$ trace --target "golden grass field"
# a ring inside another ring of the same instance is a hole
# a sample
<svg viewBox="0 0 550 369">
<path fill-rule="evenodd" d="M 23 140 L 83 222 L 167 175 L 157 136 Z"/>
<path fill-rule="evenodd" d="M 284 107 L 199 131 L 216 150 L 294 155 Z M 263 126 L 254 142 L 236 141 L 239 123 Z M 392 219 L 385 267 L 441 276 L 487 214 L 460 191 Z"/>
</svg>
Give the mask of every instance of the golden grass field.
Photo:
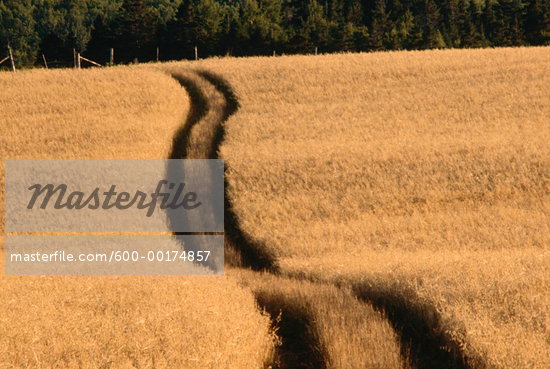
<svg viewBox="0 0 550 369">
<path fill-rule="evenodd" d="M 233 222 L 230 215 L 226 213 L 225 225 L 226 235 L 225 253 L 226 273 L 239 279 L 241 284 L 252 290 L 260 306 L 270 314 L 278 337 L 271 366 L 275 368 L 322 368 L 341 369 L 368 368 L 409 369 L 410 363 L 408 343 L 401 344 L 398 336 L 383 312 L 375 310 L 372 305 L 361 302 L 349 289 L 328 285 L 322 286 L 313 283 L 285 278 L 270 273 L 258 272 L 255 262 L 249 263 L 244 239 L 234 238 L 239 226 Z M 183 67 L 179 64 L 160 65 L 161 69 L 169 72 L 189 91 L 194 111 L 202 116 L 200 120 L 191 119 L 186 122 L 191 128 L 185 138 L 187 149 L 186 158 L 218 158 L 219 132 L 225 127 L 224 122 L 238 108 L 234 105 L 236 101 L 223 77 L 204 70 Z"/>
<path fill-rule="evenodd" d="M 235 90 L 242 108 L 225 123 L 226 135 L 220 155 L 227 160 L 230 195 L 244 232 L 259 240 L 275 255 L 282 275 L 349 286 L 366 302 L 384 298 L 405 302 L 449 344 L 463 351 L 472 367 L 509 368 L 550 368 L 550 168 L 550 48 L 520 48 L 511 49 L 439 51 L 207 60 L 197 64 L 224 76 Z"/>
<path fill-rule="evenodd" d="M 468 364 L 459 368 L 544 369 L 550 367 L 550 158 L 550 48 L 517 48 L 249 58 L 225 58 L 87 71 L 29 71 L 0 75 L 2 115 L 0 145 L 1 158 L 163 158 L 169 155 L 173 138 L 191 104 L 177 82 L 162 74 L 161 70 L 192 75 L 194 70 L 209 70 L 224 78 L 235 92 L 241 107 L 223 122 L 223 97 L 201 76 L 189 77 L 189 86 L 201 89 L 211 109 L 190 137 L 190 157 L 208 156 L 216 120 L 226 132 L 218 153 L 227 163 L 228 194 L 243 233 L 275 259 L 270 272 L 249 270 L 228 264 L 225 277 L 0 277 L 3 305 L 0 316 L 0 367 L 264 368 L 269 366 L 337 369 L 360 368 L 444 368 L 444 362 L 423 362 L 416 342 L 462 355 Z M 268 317 L 261 309 L 266 308 L 281 342 L 276 342 Z M 311 348 L 288 347 L 304 340 Z"/>
<path fill-rule="evenodd" d="M 0 368 L 260 368 L 270 360 L 274 339 L 270 329 L 269 318 L 258 310 L 252 293 L 238 286 L 235 280 L 229 277 L 183 276 L 4 276 L 0 276 L 0 297 L 3 303 L 0 309 Z M 0 74 L 0 152 L 1 158 L 167 158 L 171 149 L 173 136 L 183 122 L 189 106 L 185 91 L 170 77 L 157 72 L 127 68 L 115 68 L 102 70 L 27 71 Z M 2 159 L 0 182 L 0 211 L 3 215 L 4 163 Z M 3 221 L 2 217 L 0 246 L 3 242 Z"/>
</svg>

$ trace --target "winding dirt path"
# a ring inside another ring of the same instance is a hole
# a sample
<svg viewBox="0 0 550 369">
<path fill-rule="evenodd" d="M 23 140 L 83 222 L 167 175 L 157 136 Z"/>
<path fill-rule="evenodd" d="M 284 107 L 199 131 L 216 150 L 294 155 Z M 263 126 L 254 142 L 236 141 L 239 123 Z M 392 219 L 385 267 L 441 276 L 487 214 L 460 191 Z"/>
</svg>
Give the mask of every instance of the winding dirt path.
<svg viewBox="0 0 550 369">
<path fill-rule="evenodd" d="M 420 310 L 401 297 L 392 295 L 382 289 L 363 286 L 359 286 L 353 289 L 354 296 L 342 293 L 341 299 L 359 300 L 383 312 L 399 336 L 402 356 L 415 369 L 471 369 L 468 358 L 464 356 L 463 351 L 441 333 L 440 325 L 441 319 L 434 308 L 423 306 Z M 170 159 L 217 159 L 219 148 L 224 139 L 224 125 L 228 118 L 240 109 L 238 99 L 230 85 L 224 78 L 208 71 L 199 70 L 175 73 L 171 74 L 189 94 L 191 102 L 191 108 L 184 124 L 174 137 Z M 302 303 L 283 296 L 275 300 L 261 292 L 255 291 L 258 304 L 271 314 L 273 321 L 278 321 L 278 333 L 282 343 L 276 350 L 274 368 L 327 368 L 319 349 L 322 346 L 317 337 L 311 334 L 312 318 L 303 307 Z M 238 218 L 233 211 L 232 200 L 228 193 L 228 183 L 225 182 L 225 264 L 231 267 L 255 271 L 257 279 L 279 276 L 288 281 L 278 266 L 275 256 L 269 253 L 267 247 L 242 230 Z M 300 284 L 299 277 L 292 277 Z M 425 309 L 432 309 L 427 315 Z M 342 289 L 346 286 L 335 286 Z M 321 290 L 324 284 L 319 284 Z M 309 281 L 314 284 L 319 282 Z"/>
</svg>

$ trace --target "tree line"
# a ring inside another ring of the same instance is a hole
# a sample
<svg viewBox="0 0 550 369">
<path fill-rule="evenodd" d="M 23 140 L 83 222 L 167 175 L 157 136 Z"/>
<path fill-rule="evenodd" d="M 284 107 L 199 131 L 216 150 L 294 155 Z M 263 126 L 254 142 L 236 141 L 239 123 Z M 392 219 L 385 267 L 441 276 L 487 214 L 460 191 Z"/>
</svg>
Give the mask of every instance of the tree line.
<svg viewBox="0 0 550 369">
<path fill-rule="evenodd" d="M 156 59 L 156 51 L 159 47 L 161 60 L 194 58 L 194 47 L 197 46 L 201 57 L 230 54 L 235 56 L 304 53 L 312 53 L 315 48 L 320 52 L 393 50 L 408 49 L 455 48 L 533 45 L 550 45 L 550 0 L 242 0 L 0 0 L 0 60 L 9 43 L 19 65 L 30 66 L 41 63 L 43 53 L 53 65 L 65 66 L 73 64 L 73 50 L 102 63 L 108 62 L 110 47 L 115 49 L 117 62 L 148 61 Z"/>
</svg>

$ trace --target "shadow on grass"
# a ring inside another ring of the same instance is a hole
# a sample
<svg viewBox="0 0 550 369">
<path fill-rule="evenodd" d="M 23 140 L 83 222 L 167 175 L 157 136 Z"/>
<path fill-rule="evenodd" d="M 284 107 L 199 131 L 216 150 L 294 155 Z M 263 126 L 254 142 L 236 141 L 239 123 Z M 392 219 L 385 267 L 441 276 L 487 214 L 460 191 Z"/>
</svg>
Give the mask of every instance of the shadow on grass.
<svg viewBox="0 0 550 369">
<path fill-rule="evenodd" d="M 281 340 L 281 344 L 276 351 L 273 369 L 325 369 L 326 366 L 324 362 L 322 353 L 319 351 L 320 345 L 310 331 L 311 322 L 308 313 L 300 308 L 296 303 L 282 295 L 274 295 L 260 291 L 255 293 L 256 299 L 259 305 L 269 313 L 273 322 L 277 325 L 277 333 Z"/>
<path fill-rule="evenodd" d="M 354 291 L 359 299 L 370 304 L 376 309 L 383 312 L 388 318 L 390 323 L 399 336 L 402 357 L 409 356 L 413 368 L 420 369 L 471 369 L 471 358 L 467 358 L 458 345 L 450 339 L 445 332 L 439 313 L 431 306 L 424 304 L 416 303 L 412 292 L 408 298 L 404 292 L 394 292 L 367 285 L 359 285 L 354 287 Z M 486 367 L 478 357 L 476 368 Z"/>
<path fill-rule="evenodd" d="M 402 355 L 403 359 L 410 359 L 415 369 L 472 369 L 462 350 L 451 342 L 441 330 L 441 320 L 435 309 L 415 305 L 412 299 L 408 299 L 401 295 L 363 285 L 355 287 L 355 292 L 359 299 L 385 313 L 394 329 L 400 336 Z M 273 321 L 278 322 L 278 333 L 282 340 L 282 344 L 278 349 L 276 355 L 276 368 L 282 369 L 293 368 L 317 368 L 322 369 L 326 366 L 318 349 L 318 344 L 309 332 L 310 318 L 294 304 L 283 296 L 277 299 L 265 293 L 255 293 L 258 304 L 271 314 Z M 191 101 L 191 108 L 185 123 L 175 136 L 170 157 L 174 159 L 189 158 L 187 145 L 193 127 L 201 122 L 211 109 L 221 109 L 221 119 L 217 124 L 208 152 L 200 153 L 203 158 L 218 158 L 218 152 L 225 136 L 224 124 L 240 107 L 237 96 L 228 82 L 222 77 L 209 71 L 202 70 L 193 72 L 206 83 L 212 84 L 222 96 L 225 103 L 220 107 L 210 107 L 208 99 L 194 79 L 178 74 L 171 75 L 188 91 Z M 256 271 L 264 270 L 277 274 L 281 273 L 274 256 L 265 245 L 244 232 L 236 215 L 228 189 L 227 176 L 224 176 L 225 201 L 224 214 L 226 249 L 226 263 L 232 266 L 249 268 Z M 483 361 L 476 357 L 476 368 L 484 367 Z M 223 169 L 227 172 L 227 166 Z"/>
</svg>

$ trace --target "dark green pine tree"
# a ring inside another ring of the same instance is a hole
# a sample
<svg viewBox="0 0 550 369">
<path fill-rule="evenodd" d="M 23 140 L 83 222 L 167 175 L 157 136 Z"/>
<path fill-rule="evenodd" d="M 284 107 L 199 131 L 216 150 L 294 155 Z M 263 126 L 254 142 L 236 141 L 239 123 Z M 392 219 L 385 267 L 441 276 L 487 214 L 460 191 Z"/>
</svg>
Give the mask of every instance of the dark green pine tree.
<svg viewBox="0 0 550 369">
<path fill-rule="evenodd" d="M 104 16 L 100 15 L 95 20 L 92 28 L 91 39 L 86 48 L 86 53 L 88 57 L 98 62 L 107 64 L 109 61 L 109 50 L 114 46 L 115 40 L 113 33 L 113 26 L 114 26 L 110 20 Z"/>
<path fill-rule="evenodd" d="M 493 44 L 496 46 L 518 46 L 522 44 L 524 37 L 522 27 L 522 22 L 524 10 L 524 4 L 519 0 L 500 0 L 493 5 L 495 22 L 493 24 Z"/>
<path fill-rule="evenodd" d="M 465 3 L 465 0 L 449 0 L 445 3 L 443 15 L 444 20 L 445 36 L 446 42 L 449 47 L 461 47 L 461 28 L 464 21 L 463 7 L 461 3 Z"/>
<path fill-rule="evenodd" d="M 197 0 L 194 5 L 193 11 L 194 29 L 193 28 L 194 33 L 193 37 L 196 41 L 196 45 L 198 46 L 202 56 L 213 55 L 221 53 L 220 41 L 222 40 L 222 32 L 227 19 L 224 6 L 215 0 Z"/>
<path fill-rule="evenodd" d="M 150 60 L 154 52 L 152 43 L 155 39 L 157 28 L 157 24 L 151 11 L 147 7 L 144 0 L 124 0 L 117 24 L 116 32 L 117 42 L 117 51 L 120 58 L 124 61 L 131 61 L 135 58 Z"/>
<path fill-rule="evenodd" d="M 512 22 L 511 26 L 512 34 L 512 44 L 515 46 L 522 46 L 525 42 L 525 35 L 523 27 L 523 20 L 525 19 L 526 11 L 526 6 L 523 0 L 512 0 Z"/>
<path fill-rule="evenodd" d="M 338 25 L 338 31 L 334 38 L 337 44 L 335 47 L 336 50 L 345 51 L 355 51 L 355 47 L 354 38 L 355 28 L 354 24 L 350 22 L 347 22 L 343 25 Z"/>
<path fill-rule="evenodd" d="M 360 1 L 354 0 L 349 4 L 346 15 L 345 20 L 356 26 L 360 26 L 365 24 L 363 20 L 364 16 L 364 12 L 363 7 Z"/>
<path fill-rule="evenodd" d="M 487 40 L 489 46 L 496 46 L 499 44 L 500 34 L 500 30 L 502 26 L 502 21 L 497 18 L 495 9 L 497 5 L 495 0 L 485 0 L 485 6 L 483 7 L 482 22 L 485 33 Z"/>
<path fill-rule="evenodd" d="M 344 4 L 343 0 L 327 0 L 326 5 L 325 12 L 327 20 L 330 21 L 341 24 L 343 24 L 345 20 L 344 13 Z"/>
<path fill-rule="evenodd" d="M 531 45 L 547 45 L 550 41 L 550 2 L 542 0 L 530 0 L 527 9 L 525 21 L 525 37 L 527 42 Z"/>
<path fill-rule="evenodd" d="M 479 16 L 478 11 L 476 4 L 473 0 L 470 0 L 469 5 L 468 3 L 467 8 L 463 9 L 464 13 L 464 20 L 462 23 L 462 28 L 461 32 L 462 36 L 462 47 L 478 47 L 482 46 L 482 39 L 478 23 Z"/>
<path fill-rule="evenodd" d="M 522 21 L 525 7 L 522 0 L 501 0 L 500 3 L 501 14 L 504 20 L 503 35 L 503 46 L 520 46 L 524 37 L 522 26 Z"/>
<path fill-rule="evenodd" d="M 331 43 L 331 25 L 325 16 L 323 7 L 315 0 L 311 0 L 308 5 L 307 10 L 307 18 L 303 22 L 300 30 L 298 33 L 302 36 L 300 47 L 302 52 L 309 53 L 313 52 L 316 46 L 321 51 L 326 50 Z"/>
<path fill-rule="evenodd" d="M 15 60 L 17 65 L 33 65 L 38 48 L 39 36 L 36 31 L 33 15 L 33 11 L 34 7 L 31 0 L 6 0 L 0 2 L 0 58 L 3 59 L 7 54 L 7 49 L 8 43 L 12 48 Z"/>
<path fill-rule="evenodd" d="M 388 46 L 389 24 L 389 17 L 386 8 L 386 0 L 376 0 L 375 7 L 373 11 L 372 20 L 370 30 L 370 50 L 384 50 Z"/>
<path fill-rule="evenodd" d="M 161 48 L 166 50 L 163 54 L 167 55 L 169 59 L 190 59 L 194 58 L 194 47 L 196 44 L 195 30 L 194 13 L 194 0 L 183 0 L 180 4 L 173 19 L 166 25 L 160 35 L 161 43 Z"/>
<path fill-rule="evenodd" d="M 242 55 L 241 47 L 243 46 L 243 40 L 239 32 L 241 28 L 240 19 L 239 8 L 238 4 L 226 7 L 226 18 L 224 24 L 224 33 L 222 37 L 222 43 L 226 48 L 225 52 L 229 55 L 236 55 L 234 56 Z"/>
<path fill-rule="evenodd" d="M 441 48 L 446 46 L 443 39 L 440 29 L 441 15 L 437 3 L 433 0 L 425 0 L 424 5 L 423 43 L 423 47 L 428 49 L 437 48 Z"/>
</svg>

